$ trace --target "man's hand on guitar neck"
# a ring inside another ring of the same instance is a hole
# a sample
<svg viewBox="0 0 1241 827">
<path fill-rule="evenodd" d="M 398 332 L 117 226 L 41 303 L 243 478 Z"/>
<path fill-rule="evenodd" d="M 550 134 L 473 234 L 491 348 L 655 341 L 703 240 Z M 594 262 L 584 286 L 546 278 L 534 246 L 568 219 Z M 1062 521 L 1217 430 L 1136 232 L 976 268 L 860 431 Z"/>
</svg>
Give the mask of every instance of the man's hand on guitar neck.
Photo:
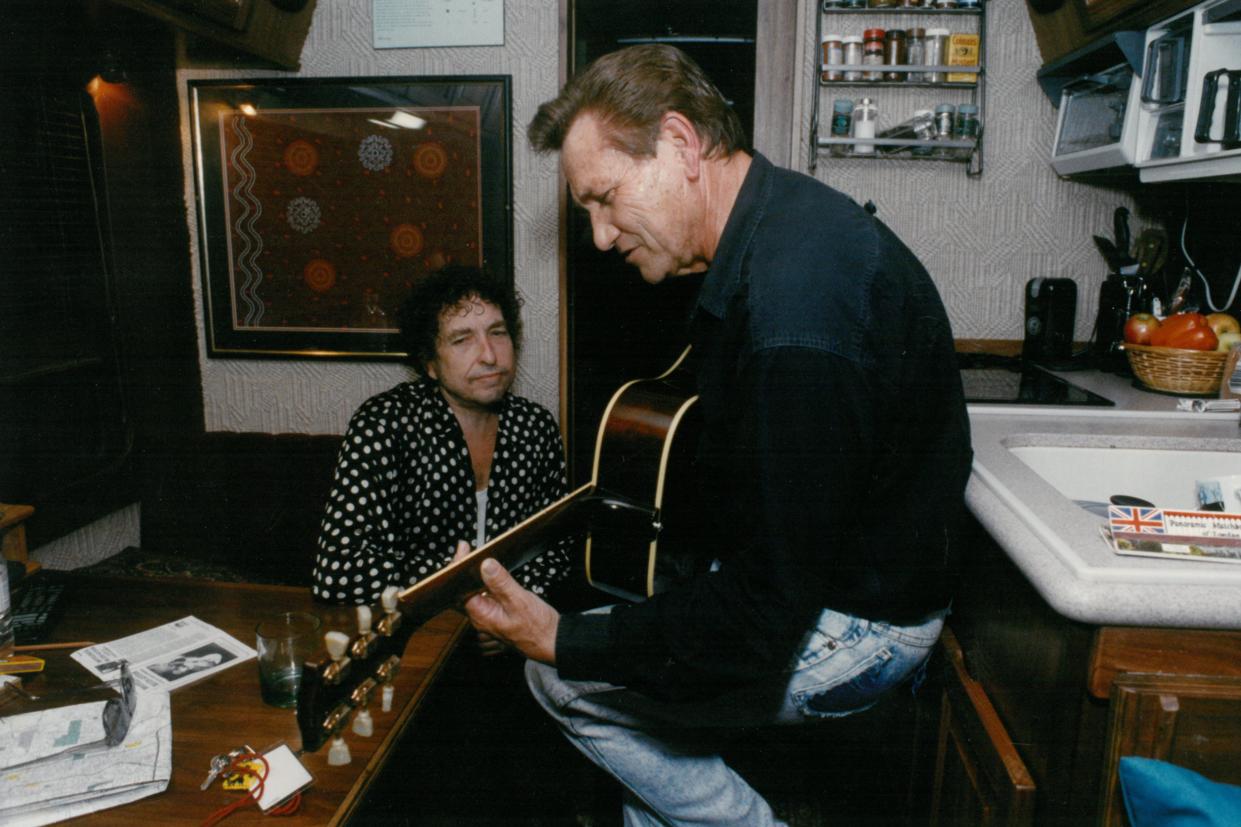
<svg viewBox="0 0 1241 827">
<path fill-rule="evenodd" d="M 498 639 L 517 649 L 528 658 L 555 666 L 555 644 L 559 613 L 539 597 L 525 589 L 496 560 L 488 559 L 482 564 L 480 572 L 486 591 L 474 595 L 465 602 L 464 607 L 474 627 L 483 635 Z M 471 552 L 468 542 L 460 541 L 454 559 L 460 559 Z"/>
</svg>

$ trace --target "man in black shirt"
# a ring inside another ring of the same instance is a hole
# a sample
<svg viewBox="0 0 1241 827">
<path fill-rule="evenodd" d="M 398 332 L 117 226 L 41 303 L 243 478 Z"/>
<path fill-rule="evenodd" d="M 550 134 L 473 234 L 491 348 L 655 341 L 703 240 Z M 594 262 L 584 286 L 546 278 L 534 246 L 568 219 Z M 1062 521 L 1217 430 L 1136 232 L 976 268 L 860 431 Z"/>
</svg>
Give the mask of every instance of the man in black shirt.
<svg viewBox="0 0 1241 827">
<path fill-rule="evenodd" d="M 773 824 L 769 805 L 712 751 L 719 732 L 742 726 L 801 722 L 862 711 L 921 667 L 937 639 L 951 598 L 957 525 L 971 458 L 967 421 L 946 313 L 926 270 L 890 230 L 847 197 L 806 176 L 773 167 L 761 154 L 747 152 L 739 121 L 698 67 L 672 46 L 637 46 L 602 57 L 539 110 L 528 131 L 538 151 L 558 150 L 572 195 L 590 214 L 595 244 L 621 253 L 648 282 L 705 270 L 691 331 L 704 431 L 696 462 L 710 534 L 700 539 L 712 569 L 645 602 L 581 614 L 560 614 L 518 586 L 494 561 L 482 567 L 487 592 L 466 603 L 474 625 L 524 651 L 531 690 L 576 746 L 625 785 L 627 823 Z"/>
</svg>

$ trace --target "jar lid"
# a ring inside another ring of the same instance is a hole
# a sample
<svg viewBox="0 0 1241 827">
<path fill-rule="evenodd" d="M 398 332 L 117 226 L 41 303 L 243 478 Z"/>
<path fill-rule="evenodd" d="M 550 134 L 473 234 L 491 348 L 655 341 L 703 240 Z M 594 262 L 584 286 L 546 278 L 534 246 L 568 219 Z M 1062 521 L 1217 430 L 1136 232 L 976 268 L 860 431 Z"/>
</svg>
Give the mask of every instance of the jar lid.
<svg viewBox="0 0 1241 827">
<path fill-rule="evenodd" d="M 880 28 L 871 28 L 864 31 L 864 39 L 868 40 L 883 39 L 885 35 L 884 29 Z"/>
<path fill-rule="evenodd" d="M 950 33 L 948 29 L 944 28 L 931 28 L 926 31 L 927 36 L 948 36 Z"/>
<path fill-rule="evenodd" d="M 914 117 L 926 116 L 930 116 L 933 112 L 929 109 L 922 108 L 924 109 L 918 109 L 914 111 Z"/>
<path fill-rule="evenodd" d="M 961 114 L 977 114 L 978 110 L 978 106 L 973 104 L 965 103 L 958 106 L 958 112 Z"/>
<path fill-rule="evenodd" d="M 841 98 L 834 101 L 834 111 L 852 111 L 854 104 L 852 99 L 845 99 Z"/>
<path fill-rule="evenodd" d="M 920 38 L 925 37 L 926 33 L 926 29 L 919 27 L 907 29 L 907 36 L 911 38 L 917 37 Z"/>
<path fill-rule="evenodd" d="M 822 42 L 842 41 L 842 35 L 833 33 L 831 34 L 824 34 L 821 39 Z"/>
<path fill-rule="evenodd" d="M 956 112 L 956 107 L 951 104 L 940 104 L 935 107 L 935 113 L 940 114 L 947 112 Z"/>
<path fill-rule="evenodd" d="M 898 40 L 905 39 L 906 35 L 905 31 L 900 29 L 888 29 L 884 38 Z"/>
<path fill-rule="evenodd" d="M 857 35 L 850 35 L 844 37 L 842 43 L 862 43 L 862 37 Z"/>
</svg>

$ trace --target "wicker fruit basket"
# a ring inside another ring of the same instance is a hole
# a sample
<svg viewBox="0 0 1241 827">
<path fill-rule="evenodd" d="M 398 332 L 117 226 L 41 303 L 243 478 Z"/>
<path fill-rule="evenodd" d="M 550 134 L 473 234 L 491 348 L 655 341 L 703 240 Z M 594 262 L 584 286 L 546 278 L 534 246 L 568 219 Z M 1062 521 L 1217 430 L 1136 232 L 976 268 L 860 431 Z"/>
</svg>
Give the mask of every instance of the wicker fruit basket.
<svg viewBox="0 0 1241 827">
<path fill-rule="evenodd" d="M 1220 388 L 1228 353 L 1224 351 L 1208 351 L 1127 344 L 1123 344 L 1132 372 L 1142 383 L 1155 390 L 1176 393 L 1205 394 L 1217 394 Z"/>
</svg>

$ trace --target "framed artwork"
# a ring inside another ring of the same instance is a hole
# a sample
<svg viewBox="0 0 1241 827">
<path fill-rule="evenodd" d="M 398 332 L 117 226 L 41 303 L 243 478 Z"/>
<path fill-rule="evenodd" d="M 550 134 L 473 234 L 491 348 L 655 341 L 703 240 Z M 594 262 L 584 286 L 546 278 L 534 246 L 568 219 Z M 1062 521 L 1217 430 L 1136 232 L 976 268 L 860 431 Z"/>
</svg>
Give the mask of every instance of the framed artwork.
<svg viewBox="0 0 1241 827">
<path fill-rule="evenodd" d="M 213 358 L 401 359 L 397 311 L 416 281 L 447 263 L 481 266 L 512 277 L 512 229 L 510 79 L 506 76 L 323 79 L 189 80 L 207 354 Z"/>
</svg>

